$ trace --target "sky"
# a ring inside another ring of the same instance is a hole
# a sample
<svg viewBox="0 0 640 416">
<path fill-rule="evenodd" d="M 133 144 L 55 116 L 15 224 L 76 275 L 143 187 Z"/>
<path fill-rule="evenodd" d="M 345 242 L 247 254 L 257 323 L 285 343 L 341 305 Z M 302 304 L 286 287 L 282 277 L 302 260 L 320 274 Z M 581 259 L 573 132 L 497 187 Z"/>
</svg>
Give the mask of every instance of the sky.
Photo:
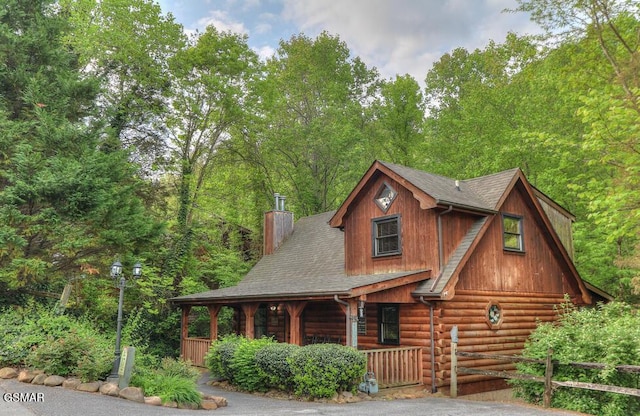
<svg viewBox="0 0 640 416">
<path fill-rule="evenodd" d="M 264 59 L 273 55 L 280 41 L 302 33 L 313 39 L 324 30 L 347 43 L 353 57 L 358 56 L 370 67 L 376 67 L 384 79 L 393 79 L 397 75 L 409 74 L 422 84 L 429 69 L 445 54 L 459 47 L 471 50 L 484 48 L 491 39 L 501 44 L 509 31 L 520 35 L 540 33 L 540 29 L 523 13 L 506 13 L 502 11 L 517 7 L 517 0 L 158 0 L 163 12 L 170 12 L 188 33 L 213 25 L 220 31 L 231 31 L 247 35 L 249 46 Z"/>
</svg>

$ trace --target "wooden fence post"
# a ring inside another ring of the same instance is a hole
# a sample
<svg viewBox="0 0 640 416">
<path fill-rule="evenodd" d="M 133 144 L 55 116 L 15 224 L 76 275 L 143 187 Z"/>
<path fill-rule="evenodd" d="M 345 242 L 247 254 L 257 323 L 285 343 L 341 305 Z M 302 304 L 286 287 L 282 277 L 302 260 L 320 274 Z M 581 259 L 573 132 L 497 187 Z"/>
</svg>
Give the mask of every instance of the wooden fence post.
<svg viewBox="0 0 640 416">
<path fill-rule="evenodd" d="M 453 326 L 451 333 L 451 368 L 450 397 L 455 398 L 457 397 L 457 354 L 458 334 L 458 330 L 457 326 Z"/>
<path fill-rule="evenodd" d="M 545 371 L 545 380 L 544 384 L 545 388 L 544 391 L 543 404 L 545 408 L 549 408 L 551 406 L 552 390 L 553 363 L 552 358 L 553 351 L 550 347 L 547 353 Z"/>
</svg>

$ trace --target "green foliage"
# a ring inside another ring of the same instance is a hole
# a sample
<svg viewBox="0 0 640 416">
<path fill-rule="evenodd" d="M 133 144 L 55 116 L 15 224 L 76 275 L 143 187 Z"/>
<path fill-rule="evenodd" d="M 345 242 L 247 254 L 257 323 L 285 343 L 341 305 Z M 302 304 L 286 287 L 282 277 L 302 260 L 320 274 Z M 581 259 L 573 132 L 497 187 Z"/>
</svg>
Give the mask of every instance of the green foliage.
<svg viewBox="0 0 640 416">
<path fill-rule="evenodd" d="M 235 385 L 249 392 L 266 390 L 267 384 L 267 377 L 265 373 L 261 371 L 256 359 L 256 355 L 262 348 L 275 343 L 271 338 L 264 337 L 259 339 L 249 340 L 245 338 L 241 338 L 241 342 L 237 346 L 230 364 L 230 369 L 233 373 L 233 380 Z"/>
<path fill-rule="evenodd" d="M 561 363 L 554 370 L 554 379 L 577 381 L 637 388 L 639 380 L 637 375 L 616 372 L 615 365 L 640 365 L 640 314 L 629 305 L 617 302 L 590 309 L 575 310 L 569 302 L 560 308 L 558 324 L 546 323 L 538 326 L 526 344 L 523 356 L 545 360 L 548 348 L 553 349 L 553 357 Z M 640 404 L 635 397 L 580 389 L 559 388 L 554 391 L 552 406 L 599 415 L 626 415 L 640 413 Z M 511 381 L 518 395 L 533 403 L 541 403 L 543 388 L 541 384 L 519 380 Z M 607 364 L 605 370 L 591 370 L 575 368 L 564 364 L 570 362 L 591 362 Z M 518 364 L 519 371 L 527 374 L 544 375 L 544 365 Z"/>
<path fill-rule="evenodd" d="M 366 370 L 366 356 L 355 349 L 335 344 L 311 344 L 296 350 L 289 359 L 290 366 L 292 370 L 296 395 L 306 395 L 314 398 L 331 397 L 338 391 L 355 391 L 359 382 Z"/>
<path fill-rule="evenodd" d="M 113 361 L 112 340 L 96 331 L 92 322 L 63 315 L 56 315 L 52 310 L 31 304 L 26 308 L 5 309 L 0 314 L 0 326 L 5 328 L 4 336 L 0 339 L 0 365 L 28 366 L 40 369 L 50 374 L 78 376 L 84 380 L 98 380 L 105 376 L 111 368 Z"/>
<path fill-rule="evenodd" d="M 144 356 L 140 361 L 136 355 L 136 364 L 134 373 L 130 384 L 142 388 L 146 395 L 159 396 L 164 404 L 166 402 L 186 403 L 199 405 L 202 399 L 197 387 L 197 380 L 200 375 L 199 371 L 186 362 L 169 358 L 163 358 L 156 369 L 157 362 Z"/>
<path fill-rule="evenodd" d="M 237 347 L 243 342 L 243 337 L 233 334 L 231 334 L 220 338 L 213 343 L 205 357 L 205 362 L 207 367 L 210 371 L 212 376 L 228 380 L 233 383 L 234 378 L 234 374 L 231 368 L 231 364 Z"/>
<path fill-rule="evenodd" d="M 294 386 L 293 374 L 289 358 L 301 347 L 296 345 L 283 343 L 271 343 L 264 346 L 255 353 L 255 363 L 267 387 L 275 388 L 286 391 L 292 391 Z"/>
</svg>

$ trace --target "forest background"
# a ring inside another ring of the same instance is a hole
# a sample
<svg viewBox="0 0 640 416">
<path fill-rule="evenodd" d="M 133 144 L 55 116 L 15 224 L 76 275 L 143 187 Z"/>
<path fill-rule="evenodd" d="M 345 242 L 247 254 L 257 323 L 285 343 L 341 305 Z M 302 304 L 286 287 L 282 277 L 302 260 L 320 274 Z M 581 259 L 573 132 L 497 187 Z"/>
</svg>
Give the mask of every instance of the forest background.
<svg viewBox="0 0 640 416">
<path fill-rule="evenodd" d="M 109 275 L 110 264 L 119 259 L 127 270 L 140 261 L 145 275 L 126 290 L 125 316 L 159 354 L 174 355 L 179 343 L 179 314 L 166 302 L 170 297 L 236 284 L 260 256 L 263 212 L 272 208 L 274 192 L 287 195 L 287 205 L 297 218 L 337 208 L 375 158 L 462 180 L 519 166 L 533 184 L 575 215 L 575 263 L 584 279 L 619 298 L 636 304 L 640 296 L 640 21 L 640 3 L 626 0 L 520 0 L 514 13 L 527 12 L 548 34 L 535 37 L 511 34 L 475 51 L 459 48 L 442 56 L 425 74 L 424 86 L 407 74 L 383 80 L 376 69 L 351 54 L 348 45 L 327 31 L 313 39 L 298 33 L 281 42 L 274 57 L 262 62 L 248 46 L 246 36 L 211 28 L 187 37 L 182 27 L 151 0 L 0 0 L 0 309 L 54 302 L 69 282 L 74 286 L 66 313 L 91 317 L 99 329 L 111 332 L 116 318 L 118 291 Z"/>
</svg>

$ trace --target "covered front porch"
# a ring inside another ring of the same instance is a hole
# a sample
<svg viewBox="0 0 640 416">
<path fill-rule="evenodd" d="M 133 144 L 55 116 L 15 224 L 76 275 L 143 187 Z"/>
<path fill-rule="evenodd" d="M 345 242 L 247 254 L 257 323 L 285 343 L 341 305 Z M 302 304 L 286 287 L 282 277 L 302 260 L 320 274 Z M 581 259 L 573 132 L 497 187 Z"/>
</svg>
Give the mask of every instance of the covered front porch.
<svg viewBox="0 0 640 416">
<path fill-rule="evenodd" d="M 181 328 L 181 357 L 192 362 L 196 366 L 205 367 L 204 358 L 212 342 L 218 335 L 218 317 L 223 306 L 231 307 L 233 311 L 232 330 L 249 338 L 272 337 L 279 342 L 301 345 L 316 343 L 335 343 L 352 346 L 367 356 L 367 370 L 374 373 L 380 388 L 397 387 L 424 384 L 424 373 L 423 351 L 429 351 L 429 331 L 421 325 L 412 324 L 409 317 L 414 309 L 426 309 L 424 305 L 414 302 L 404 304 L 367 301 L 367 295 L 343 299 L 336 295 L 324 298 L 223 303 L 208 303 L 196 302 L 179 304 L 182 311 Z M 190 314 L 194 307 L 207 307 L 210 323 L 209 338 L 193 337 L 189 334 Z M 411 332 L 414 336 L 418 330 L 420 338 L 406 336 Z M 402 333 L 409 345 L 401 344 Z M 372 301 L 376 296 L 369 296 Z"/>
</svg>

